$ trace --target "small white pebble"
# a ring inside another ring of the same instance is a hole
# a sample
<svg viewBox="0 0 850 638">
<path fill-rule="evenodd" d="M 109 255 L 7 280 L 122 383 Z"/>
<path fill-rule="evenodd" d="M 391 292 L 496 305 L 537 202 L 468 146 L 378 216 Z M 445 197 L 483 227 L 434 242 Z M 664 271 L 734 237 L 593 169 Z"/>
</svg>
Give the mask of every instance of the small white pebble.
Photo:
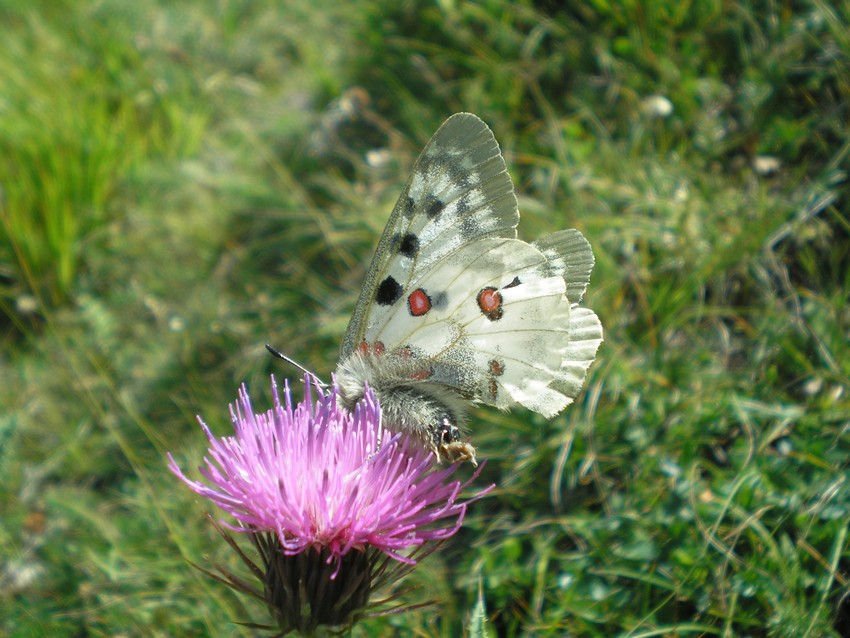
<svg viewBox="0 0 850 638">
<path fill-rule="evenodd" d="M 645 113 L 653 117 L 665 118 L 672 114 L 673 110 L 673 104 L 668 98 L 662 95 L 650 95 L 642 100 L 642 108 Z"/>
<path fill-rule="evenodd" d="M 16 298 L 16 308 L 19 313 L 23 315 L 26 315 L 34 313 L 39 309 L 39 303 L 37 298 L 31 295 L 23 295 Z"/>
<path fill-rule="evenodd" d="M 383 168 L 391 162 L 392 158 L 391 152 L 387 149 L 374 149 L 366 152 L 366 160 L 369 166 L 376 168 Z"/>
<path fill-rule="evenodd" d="M 815 377 L 806 381 L 803 385 L 802 389 L 803 393 L 809 396 L 813 396 L 819 393 L 823 386 L 823 379 Z"/>
<path fill-rule="evenodd" d="M 753 158 L 753 169 L 757 174 L 765 176 L 770 175 L 778 171 L 781 167 L 781 161 L 777 158 L 772 156 L 760 155 Z"/>
</svg>

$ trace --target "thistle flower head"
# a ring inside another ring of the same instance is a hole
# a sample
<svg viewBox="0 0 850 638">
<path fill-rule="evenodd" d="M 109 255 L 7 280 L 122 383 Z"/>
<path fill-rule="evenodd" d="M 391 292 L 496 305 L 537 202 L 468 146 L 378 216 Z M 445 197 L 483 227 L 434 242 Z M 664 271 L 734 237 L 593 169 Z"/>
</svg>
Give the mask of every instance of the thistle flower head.
<svg viewBox="0 0 850 638">
<path fill-rule="evenodd" d="M 309 377 L 304 401 L 293 407 L 289 384 L 285 385 L 282 402 L 273 379 L 273 408 L 265 413 L 255 413 L 244 385 L 240 390 L 238 403 L 230 409 L 236 435 L 218 438 L 200 421 L 211 447 L 200 471 L 209 484 L 188 479 L 169 453 L 169 469 L 198 494 L 209 499 L 234 518 L 236 523 L 221 522 L 224 528 L 249 535 L 262 556 L 263 596 L 284 632 L 294 628 L 308 635 L 323 625 L 346 626 L 363 613 L 375 584 L 386 582 L 386 564 L 394 562 L 412 566 L 428 544 L 448 538 L 460 529 L 469 501 L 459 501 L 459 493 L 478 475 L 480 469 L 465 483 L 450 480 L 458 465 L 439 466 L 432 452 L 414 441 L 383 428 L 379 404 L 369 389 L 351 413 L 337 403 L 336 389 L 314 398 Z M 246 591 L 240 580 L 228 576 L 226 582 Z"/>
</svg>

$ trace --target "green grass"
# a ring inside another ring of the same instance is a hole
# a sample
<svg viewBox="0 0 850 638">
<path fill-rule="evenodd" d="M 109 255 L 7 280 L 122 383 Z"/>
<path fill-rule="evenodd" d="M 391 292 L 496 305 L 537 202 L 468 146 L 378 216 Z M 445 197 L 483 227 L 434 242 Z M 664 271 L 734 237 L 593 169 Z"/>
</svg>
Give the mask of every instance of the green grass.
<svg viewBox="0 0 850 638">
<path fill-rule="evenodd" d="M 0 339 L 0 633 L 14 636 L 253 635 L 234 622 L 268 622 L 267 611 L 190 568 L 185 560 L 240 567 L 203 516 L 206 508 L 166 470 L 165 451 L 176 453 L 184 467 L 199 463 L 205 448 L 195 415 L 227 433 L 227 406 L 244 380 L 259 407 L 268 400 L 268 374 L 287 375 L 261 348 L 268 341 L 326 377 L 372 252 L 413 159 L 442 120 L 459 109 L 477 113 L 494 129 L 518 188 L 525 240 L 567 226 L 583 230 L 598 259 L 586 302 L 602 318 L 606 340 L 578 403 L 550 423 L 531 413 L 477 410 L 472 437 L 498 492 L 474 505 L 462 532 L 408 577 L 438 608 L 363 622 L 353 635 L 628 636 L 841 636 L 849 633 L 850 515 L 850 249 L 847 184 L 850 88 L 850 8 L 844 3 L 584 3 L 565 11 L 556 3 L 376 3 L 106 2 L 6 3 L 0 9 Z M 334 101 L 345 97 L 364 118 L 349 127 L 334 128 Z M 388 149 L 392 161 L 380 170 L 365 161 L 371 149 Z M 648 108 L 654 94 L 669 99 L 673 112 L 662 118 Z M 754 169 L 765 156 L 779 161 L 774 172 Z"/>
</svg>

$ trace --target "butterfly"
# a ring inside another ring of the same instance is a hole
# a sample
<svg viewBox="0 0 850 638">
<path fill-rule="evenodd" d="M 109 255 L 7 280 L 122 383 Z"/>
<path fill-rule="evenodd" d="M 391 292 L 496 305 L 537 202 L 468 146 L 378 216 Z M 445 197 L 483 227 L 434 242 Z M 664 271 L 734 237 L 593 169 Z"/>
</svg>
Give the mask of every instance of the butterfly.
<svg viewBox="0 0 850 638">
<path fill-rule="evenodd" d="M 602 339 L 602 325 L 592 310 L 579 306 L 595 261 L 589 243 L 578 230 L 561 230 L 529 244 L 516 238 L 519 212 L 513 185 L 494 135 L 482 120 L 468 112 L 450 116 L 431 138 L 420 155 L 383 232 L 341 346 L 341 357 L 334 376 L 343 405 L 351 410 L 362 397 L 367 383 L 379 400 L 387 428 L 410 434 L 432 449 L 440 460 L 475 462 L 475 449 L 464 437 L 469 405 L 481 403 L 505 410 L 521 405 L 550 419 L 563 410 L 578 395 Z"/>
</svg>

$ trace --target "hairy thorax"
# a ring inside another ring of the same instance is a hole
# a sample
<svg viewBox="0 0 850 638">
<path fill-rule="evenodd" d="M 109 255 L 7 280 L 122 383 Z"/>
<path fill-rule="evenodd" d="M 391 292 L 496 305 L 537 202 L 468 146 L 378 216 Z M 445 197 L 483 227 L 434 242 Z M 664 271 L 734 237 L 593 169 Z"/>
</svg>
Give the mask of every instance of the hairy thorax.
<svg viewBox="0 0 850 638">
<path fill-rule="evenodd" d="M 362 353 L 358 351 L 339 364 L 335 374 L 335 379 L 344 407 L 351 411 L 358 401 L 363 398 L 366 385 L 371 388 L 380 403 L 383 422 L 388 429 L 417 437 L 421 442 L 431 447 L 440 460 L 452 462 L 468 460 L 476 464 L 474 448 L 470 444 L 460 440 L 466 424 L 466 401 L 444 385 L 418 379 L 421 363 L 383 354 Z"/>
</svg>

